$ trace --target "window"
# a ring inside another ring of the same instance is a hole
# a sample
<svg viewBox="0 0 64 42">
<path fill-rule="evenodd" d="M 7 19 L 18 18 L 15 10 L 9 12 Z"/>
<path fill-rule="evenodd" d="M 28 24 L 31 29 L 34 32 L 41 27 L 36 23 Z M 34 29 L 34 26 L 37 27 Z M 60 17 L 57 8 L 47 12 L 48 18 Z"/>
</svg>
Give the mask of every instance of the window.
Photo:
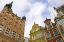
<svg viewBox="0 0 64 42">
<path fill-rule="evenodd" d="M 43 34 L 42 36 L 42 33 L 39 33 L 38 36 L 38 38 L 42 38 Z"/>
<path fill-rule="evenodd" d="M 3 26 L 1 24 L 0 27 L 0 33 L 2 30 Z"/>
<path fill-rule="evenodd" d="M 48 38 L 52 37 L 51 36 L 51 35 L 48 31 L 46 34 L 47 39 Z"/>
<path fill-rule="evenodd" d="M 61 10 L 64 15 L 64 9 Z"/>
<path fill-rule="evenodd" d="M 18 41 L 20 42 L 21 40 L 21 35 L 19 33 L 18 37 Z"/>
<path fill-rule="evenodd" d="M 36 31 L 38 31 L 38 28 L 36 28 Z"/>
<path fill-rule="evenodd" d="M 12 33 L 12 38 L 14 39 L 16 35 L 16 32 L 14 30 Z"/>
<path fill-rule="evenodd" d="M 51 26 L 52 25 L 48 24 L 48 28 L 51 28 Z"/>
<path fill-rule="evenodd" d="M 34 40 L 36 40 L 36 36 L 34 34 L 33 39 Z"/>
<path fill-rule="evenodd" d="M 60 39 L 58 39 L 57 42 L 62 42 L 62 40 Z"/>
<path fill-rule="evenodd" d="M 20 25 L 21 27 L 21 24 Z"/>
<path fill-rule="evenodd" d="M 6 18 L 2 18 L 5 20 L 6 20 Z"/>
<path fill-rule="evenodd" d="M 55 36 L 58 35 L 58 32 L 55 28 L 53 31 Z"/>
<path fill-rule="evenodd" d="M 10 30 L 11 29 L 7 28 L 4 34 L 6 36 L 8 36 L 10 31 Z"/>
<path fill-rule="evenodd" d="M 35 30 L 32 31 L 35 32 Z"/>
<path fill-rule="evenodd" d="M 13 20 L 11 17 L 10 20 Z"/>
</svg>

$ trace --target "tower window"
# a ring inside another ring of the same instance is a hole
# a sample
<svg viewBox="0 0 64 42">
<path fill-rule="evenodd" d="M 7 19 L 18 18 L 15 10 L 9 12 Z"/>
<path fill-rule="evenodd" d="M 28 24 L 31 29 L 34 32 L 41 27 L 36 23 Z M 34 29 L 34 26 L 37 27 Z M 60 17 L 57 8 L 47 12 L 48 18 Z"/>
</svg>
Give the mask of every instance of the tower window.
<svg viewBox="0 0 64 42">
<path fill-rule="evenodd" d="M 5 20 L 6 20 L 6 18 L 2 18 Z"/>
<path fill-rule="evenodd" d="M 50 27 L 51 29 L 51 25 L 49 24 L 47 24 L 49 29 Z"/>
<path fill-rule="evenodd" d="M 8 35 L 10 31 L 10 30 L 11 29 L 7 28 L 4 34 L 5 36 L 9 36 Z"/>
<path fill-rule="evenodd" d="M 12 33 L 12 38 L 14 39 L 16 35 L 16 32 L 14 30 Z"/>
<path fill-rule="evenodd" d="M 21 35 L 19 33 L 18 37 L 18 41 L 20 42 L 21 40 Z"/>
<path fill-rule="evenodd" d="M 55 36 L 58 35 L 58 32 L 55 28 L 53 31 Z"/>
<path fill-rule="evenodd" d="M 57 42 L 62 42 L 62 40 L 60 39 L 58 39 Z"/>
<path fill-rule="evenodd" d="M 50 38 L 51 36 L 50 32 L 47 32 L 46 35 L 47 38 Z"/>
<path fill-rule="evenodd" d="M 34 34 L 33 39 L 34 40 L 36 40 L 36 36 Z"/>
<path fill-rule="evenodd" d="M 0 33 L 2 30 L 3 26 L 1 24 L 0 27 Z"/>
<path fill-rule="evenodd" d="M 64 15 L 64 9 L 61 10 Z"/>
</svg>

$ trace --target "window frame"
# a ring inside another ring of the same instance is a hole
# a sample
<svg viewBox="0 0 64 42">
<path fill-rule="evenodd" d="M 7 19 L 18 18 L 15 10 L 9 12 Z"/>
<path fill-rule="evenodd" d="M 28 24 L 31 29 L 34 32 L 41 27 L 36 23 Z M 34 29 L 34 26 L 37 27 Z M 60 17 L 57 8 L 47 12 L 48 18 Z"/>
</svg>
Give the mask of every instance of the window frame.
<svg viewBox="0 0 64 42">
<path fill-rule="evenodd" d="M 38 28 L 36 28 L 36 31 L 38 31 Z"/>
<path fill-rule="evenodd" d="M 47 36 L 47 31 L 46 33 L 46 37 L 47 39 L 51 38 L 52 37 L 50 31 L 48 31 L 49 34 L 50 32 L 50 37 L 48 38 Z"/>
<path fill-rule="evenodd" d="M 38 38 L 42 38 L 43 36 L 41 31 L 39 34 L 38 32 Z"/>
<path fill-rule="evenodd" d="M 64 14 L 64 8 L 60 10 L 62 11 L 61 12 Z"/>
<path fill-rule="evenodd" d="M 21 41 L 21 34 L 18 34 L 18 40 L 19 42 Z M 20 38 L 19 35 L 20 35 Z M 20 41 L 19 40 L 20 40 Z"/>
<path fill-rule="evenodd" d="M 48 28 L 51 28 L 52 27 L 50 23 L 48 25 L 47 23 Z M 51 27 L 49 27 L 49 26 L 50 26 Z"/>
<path fill-rule="evenodd" d="M 4 26 L 0 24 L 0 33 L 1 33 L 4 27 L 2 27 Z"/>
<path fill-rule="evenodd" d="M 5 36 L 9 36 L 10 30 L 10 28 L 6 28 L 6 29 L 4 33 Z"/>
<path fill-rule="evenodd" d="M 54 36 L 57 36 L 59 33 L 57 29 L 53 29 L 53 32 Z M 58 34 L 56 35 L 54 32 L 54 30 L 57 30 Z"/>
<path fill-rule="evenodd" d="M 64 41 L 60 38 L 60 39 L 57 39 L 56 42 L 61 39 L 62 40 L 62 42 Z"/>
<path fill-rule="evenodd" d="M 16 33 L 17 32 L 13 31 L 12 32 L 11 38 L 15 39 L 16 37 Z M 14 36 L 13 37 L 13 35 L 14 35 Z"/>
</svg>

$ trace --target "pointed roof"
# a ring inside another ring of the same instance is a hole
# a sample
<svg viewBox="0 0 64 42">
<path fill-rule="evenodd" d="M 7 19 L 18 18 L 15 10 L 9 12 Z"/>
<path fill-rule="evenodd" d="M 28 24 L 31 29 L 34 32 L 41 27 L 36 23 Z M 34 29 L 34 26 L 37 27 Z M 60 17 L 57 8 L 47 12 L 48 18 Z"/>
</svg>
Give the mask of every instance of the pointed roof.
<svg viewBox="0 0 64 42">
<path fill-rule="evenodd" d="M 11 9 L 13 1 L 11 3 L 4 5 L 8 7 L 8 9 Z"/>
<path fill-rule="evenodd" d="M 47 16 L 46 19 L 44 22 L 45 24 L 47 21 L 51 21 L 51 19 L 47 19 Z"/>
<path fill-rule="evenodd" d="M 24 19 L 26 22 L 26 17 L 24 16 L 21 18 Z"/>
</svg>

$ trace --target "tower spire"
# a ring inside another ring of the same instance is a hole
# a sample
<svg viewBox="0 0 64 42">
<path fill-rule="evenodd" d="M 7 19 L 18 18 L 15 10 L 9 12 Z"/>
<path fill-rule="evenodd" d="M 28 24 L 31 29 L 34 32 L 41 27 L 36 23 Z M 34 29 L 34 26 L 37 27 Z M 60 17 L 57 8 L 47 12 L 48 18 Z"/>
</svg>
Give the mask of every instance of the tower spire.
<svg viewBox="0 0 64 42">
<path fill-rule="evenodd" d="M 12 6 L 13 1 L 9 4 L 4 5 L 7 6 L 10 11 Z"/>
</svg>

